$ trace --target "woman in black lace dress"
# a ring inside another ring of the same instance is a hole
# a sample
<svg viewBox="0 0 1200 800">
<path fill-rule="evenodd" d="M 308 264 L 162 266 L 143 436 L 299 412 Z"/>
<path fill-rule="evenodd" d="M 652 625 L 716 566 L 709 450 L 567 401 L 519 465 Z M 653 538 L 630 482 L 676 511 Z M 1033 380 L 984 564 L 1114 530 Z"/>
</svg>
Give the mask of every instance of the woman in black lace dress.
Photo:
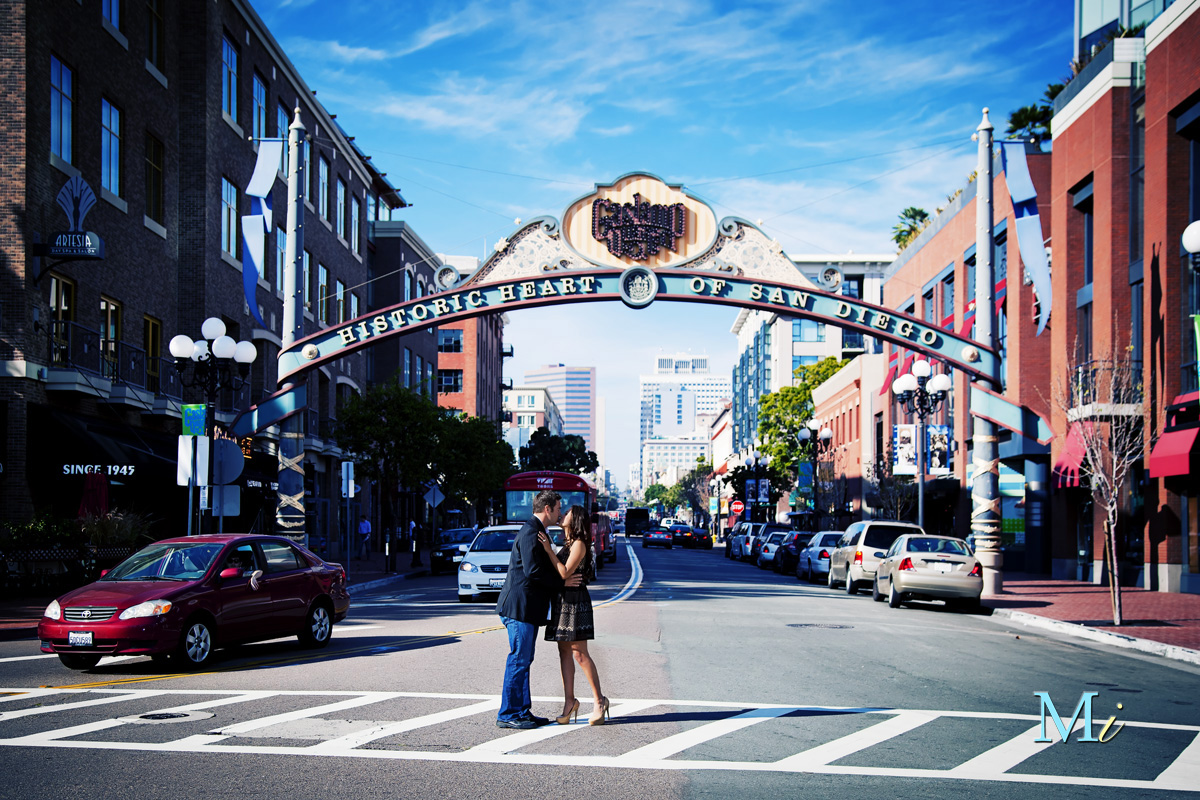
<svg viewBox="0 0 1200 800">
<path fill-rule="evenodd" d="M 586 585 L 595 578 L 595 565 L 589 521 L 585 508 L 573 504 L 562 523 L 566 540 L 562 548 L 555 552 L 549 539 L 543 532 L 538 538 L 550 556 L 564 580 L 578 570 L 583 580 L 579 586 L 565 588 L 552 599 L 550 620 L 546 627 L 545 640 L 558 643 L 565 698 L 563 715 L 557 718 L 558 724 L 567 724 L 578 717 L 579 702 L 574 693 L 575 663 L 579 665 L 590 685 L 594 695 L 595 711 L 588 719 L 590 725 L 603 724 L 608 715 L 609 701 L 602 695 L 598 671 L 588 651 L 587 641 L 595 637 L 592 602 Z"/>
</svg>

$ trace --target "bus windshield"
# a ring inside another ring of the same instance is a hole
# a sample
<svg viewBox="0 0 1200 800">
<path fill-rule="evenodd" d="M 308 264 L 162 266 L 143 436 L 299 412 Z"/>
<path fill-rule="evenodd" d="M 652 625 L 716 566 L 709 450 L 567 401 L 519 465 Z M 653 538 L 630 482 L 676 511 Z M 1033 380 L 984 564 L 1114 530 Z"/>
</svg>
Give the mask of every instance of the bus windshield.
<svg viewBox="0 0 1200 800">
<path fill-rule="evenodd" d="M 506 494 L 507 522 L 523 522 L 533 517 L 533 500 L 538 491 L 532 490 L 508 490 Z M 564 516 L 572 505 L 580 505 L 586 509 L 589 507 L 587 493 L 583 491 L 569 491 L 559 490 L 562 500 L 562 511 Z"/>
</svg>

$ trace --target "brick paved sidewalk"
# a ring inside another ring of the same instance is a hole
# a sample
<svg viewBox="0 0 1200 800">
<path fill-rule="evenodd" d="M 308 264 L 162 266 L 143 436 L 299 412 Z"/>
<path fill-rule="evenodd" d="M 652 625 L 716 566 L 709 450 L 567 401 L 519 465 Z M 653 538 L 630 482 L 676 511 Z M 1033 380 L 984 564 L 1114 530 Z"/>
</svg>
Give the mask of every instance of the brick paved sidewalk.
<svg viewBox="0 0 1200 800">
<path fill-rule="evenodd" d="M 1013 611 L 1155 642 L 1200 651 L 1200 595 L 1158 592 L 1126 587 L 1121 590 L 1124 625 L 1119 627 L 1112 625 L 1112 606 L 1108 587 L 1073 581 L 1052 580 L 1043 577 L 1013 574 L 1004 576 L 1004 594 L 984 598 L 983 605 L 1001 612 Z"/>
</svg>

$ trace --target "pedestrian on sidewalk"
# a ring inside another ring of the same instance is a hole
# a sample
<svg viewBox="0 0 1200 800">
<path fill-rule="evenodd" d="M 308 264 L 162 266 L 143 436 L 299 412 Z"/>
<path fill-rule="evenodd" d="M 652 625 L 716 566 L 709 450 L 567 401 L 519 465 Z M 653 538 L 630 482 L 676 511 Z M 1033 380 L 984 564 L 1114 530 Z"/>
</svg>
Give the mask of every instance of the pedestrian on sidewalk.
<svg viewBox="0 0 1200 800">
<path fill-rule="evenodd" d="M 358 533 L 360 538 L 358 560 L 369 558 L 370 553 L 371 535 L 372 530 L 371 525 L 366 515 L 360 515 L 360 521 L 358 527 Z"/>
<path fill-rule="evenodd" d="M 507 630 L 510 648 L 504 673 L 501 702 L 496 724 L 502 728 L 532 729 L 548 723 L 550 719 L 533 715 L 531 711 L 530 670 L 534 658 L 538 627 L 546 624 L 552 596 L 565 586 L 578 587 L 582 578 L 577 572 L 564 581 L 551 563 L 549 554 L 538 541 L 539 534 L 545 533 L 547 525 L 558 524 L 561 518 L 561 496 L 555 490 L 544 490 L 536 495 L 533 502 L 533 515 L 516 534 L 512 547 L 505 584 L 495 608 Z"/>
</svg>

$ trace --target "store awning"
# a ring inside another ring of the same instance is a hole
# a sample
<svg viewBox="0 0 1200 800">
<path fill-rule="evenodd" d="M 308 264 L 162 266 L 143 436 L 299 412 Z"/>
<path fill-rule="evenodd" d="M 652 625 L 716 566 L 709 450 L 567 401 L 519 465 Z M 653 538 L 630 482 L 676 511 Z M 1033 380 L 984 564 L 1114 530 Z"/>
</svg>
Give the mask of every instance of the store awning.
<svg viewBox="0 0 1200 800">
<path fill-rule="evenodd" d="M 1066 437 L 1063 449 L 1053 467 L 1053 478 L 1055 488 L 1079 487 L 1081 467 L 1086 457 L 1086 446 L 1084 438 L 1085 426 L 1090 429 L 1092 422 L 1076 422 L 1071 424 Z"/>
<path fill-rule="evenodd" d="M 1200 427 L 1165 431 L 1154 444 L 1149 458 L 1148 471 L 1150 477 L 1158 478 L 1172 476 L 1193 474 L 1200 475 Z"/>
</svg>

